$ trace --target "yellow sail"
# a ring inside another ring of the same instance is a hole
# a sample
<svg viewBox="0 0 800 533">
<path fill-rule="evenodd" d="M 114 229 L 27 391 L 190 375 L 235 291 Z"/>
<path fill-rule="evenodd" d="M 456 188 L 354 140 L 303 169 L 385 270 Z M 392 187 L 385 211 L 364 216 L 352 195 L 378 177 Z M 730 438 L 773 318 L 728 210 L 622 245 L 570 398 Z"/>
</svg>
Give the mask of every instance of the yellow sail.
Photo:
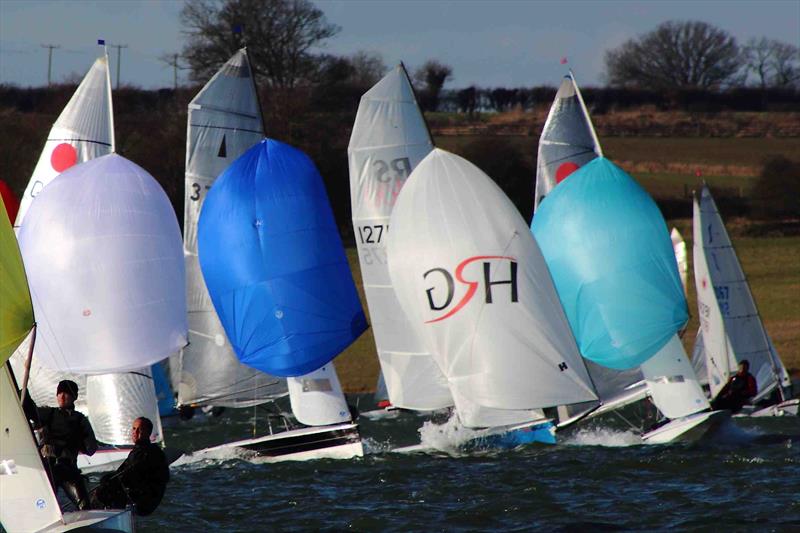
<svg viewBox="0 0 800 533">
<path fill-rule="evenodd" d="M 33 310 L 25 272 L 17 242 L 2 199 L 0 199 L 0 364 L 4 363 L 23 340 L 32 328 L 34 323 Z"/>
</svg>

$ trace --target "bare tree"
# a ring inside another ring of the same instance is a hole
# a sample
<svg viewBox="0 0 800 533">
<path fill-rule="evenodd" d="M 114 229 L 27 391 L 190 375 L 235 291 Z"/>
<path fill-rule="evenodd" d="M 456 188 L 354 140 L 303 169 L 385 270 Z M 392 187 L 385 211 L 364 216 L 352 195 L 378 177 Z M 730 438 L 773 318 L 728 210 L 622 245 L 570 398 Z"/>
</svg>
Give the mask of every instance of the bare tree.
<svg viewBox="0 0 800 533">
<path fill-rule="evenodd" d="M 654 30 L 626 42 L 618 48 L 606 52 L 605 60 L 608 80 L 611 85 L 638 87 L 654 89 L 710 89 L 733 84 L 739 80 L 738 74 L 742 65 L 739 48 L 734 37 L 722 30 L 704 22 L 694 21 L 669 21 L 661 24 Z"/>
<path fill-rule="evenodd" d="M 773 41 L 773 50 L 772 65 L 774 73 L 773 81 L 773 85 L 779 87 L 788 87 L 797 86 L 800 81 L 800 49 L 796 46 L 790 44 Z"/>
<path fill-rule="evenodd" d="M 438 107 L 440 95 L 445 82 L 452 79 L 452 68 L 435 60 L 428 60 L 424 65 L 415 71 L 414 76 L 414 80 L 419 88 L 419 98 L 422 109 L 430 111 L 435 111 Z"/>
<path fill-rule="evenodd" d="M 191 69 L 191 78 L 195 81 L 206 81 L 239 47 L 247 46 L 255 74 L 260 82 L 276 88 L 292 88 L 313 76 L 316 71 L 316 57 L 312 52 L 313 48 L 339 32 L 339 26 L 328 23 L 322 11 L 307 0 L 187 0 L 181 12 L 181 19 L 188 41 L 183 50 L 183 56 Z"/>
<path fill-rule="evenodd" d="M 756 75 L 759 85 L 763 89 L 770 87 L 791 87 L 800 79 L 800 53 L 796 46 L 763 37 L 759 39 L 750 39 L 743 49 L 743 54 L 748 70 Z"/>
<path fill-rule="evenodd" d="M 386 66 L 380 54 L 372 52 L 358 51 L 350 56 L 348 59 L 354 70 L 351 81 L 355 84 L 360 86 L 369 87 L 375 84 L 383 77 L 387 70 Z"/>
</svg>

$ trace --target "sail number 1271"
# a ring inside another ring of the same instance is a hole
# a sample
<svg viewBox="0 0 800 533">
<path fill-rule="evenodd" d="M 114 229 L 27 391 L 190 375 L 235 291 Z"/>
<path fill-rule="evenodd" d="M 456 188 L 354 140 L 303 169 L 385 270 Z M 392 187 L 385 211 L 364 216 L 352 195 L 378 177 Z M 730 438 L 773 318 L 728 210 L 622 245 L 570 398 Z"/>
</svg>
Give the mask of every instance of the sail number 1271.
<svg viewBox="0 0 800 533">
<path fill-rule="evenodd" d="M 381 244 L 384 234 L 388 232 L 388 224 L 385 225 L 381 224 L 374 225 L 358 226 L 358 236 L 360 244 Z"/>
</svg>

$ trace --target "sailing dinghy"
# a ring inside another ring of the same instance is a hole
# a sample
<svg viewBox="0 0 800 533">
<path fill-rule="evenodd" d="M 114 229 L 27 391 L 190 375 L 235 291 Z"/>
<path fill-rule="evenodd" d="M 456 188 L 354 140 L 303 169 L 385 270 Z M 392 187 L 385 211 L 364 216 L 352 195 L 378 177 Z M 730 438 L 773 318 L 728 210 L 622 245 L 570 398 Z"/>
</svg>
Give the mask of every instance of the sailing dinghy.
<svg viewBox="0 0 800 533">
<path fill-rule="evenodd" d="M 397 299 L 388 271 L 386 246 L 390 216 L 401 189 L 415 167 L 433 148 L 432 140 L 404 66 L 400 64 L 362 96 L 348 147 L 352 217 L 364 289 L 381 369 L 380 381 L 384 384 L 390 409 L 400 408 L 417 411 L 432 411 L 453 406 L 453 400 L 445 377 L 404 314 Z"/>
<path fill-rule="evenodd" d="M 531 442 L 556 442 L 553 421 L 545 417 L 541 408 L 597 400 L 539 248 L 516 208 L 493 181 L 469 161 L 436 148 L 414 170 L 402 190 L 391 217 L 388 241 L 389 274 L 401 307 L 447 379 L 455 404 L 455 413 L 463 427 L 476 429 L 477 445 L 510 447 Z"/>
<path fill-rule="evenodd" d="M 570 71 L 564 78 L 557 92 L 541 134 L 538 147 L 534 210 L 555 187 L 569 177 L 571 173 L 604 154 L 573 73 Z M 594 418 L 640 402 L 647 397 L 647 386 L 641 371 L 638 367 L 625 370 L 610 369 L 586 360 L 585 365 L 601 402 L 582 405 L 558 406 L 559 428 L 569 427 L 580 420 Z"/>
<path fill-rule="evenodd" d="M 11 354 L 36 326 L 31 298 L 21 257 L 11 224 L 7 217 L 4 202 L 0 199 L 0 278 L 4 281 L 0 286 L 0 380 L 0 418 L 3 422 L 4 431 L 0 435 L 0 525 L 10 533 L 37 531 L 97 530 L 123 532 L 133 532 L 133 518 L 131 510 L 62 512 L 50 483 L 32 431 L 22 409 L 20 391 L 12 370 L 7 361 Z"/>
<path fill-rule="evenodd" d="M 267 138 L 240 156 L 217 180 L 206 197 L 197 230 L 198 258 L 208 291 L 229 342 L 241 362 L 268 375 L 288 378 L 294 416 L 309 427 L 223 445 L 245 447 L 270 460 L 360 456 L 363 452 L 357 425 L 351 420 L 331 361 L 365 331 L 367 326 L 322 179 L 311 160 L 299 150 Z M 335 399 L 339 404 L 325 406 Z"/>
<path fill-rule="evenodd" d="M 791 380 L 763 325 L 747 280 L 709 189 L 704 185 L 699 197 L 694 199 L 693 227 L 694 239 L 694 265 L 700 325 L 694 351 L 695 365 L 705 369 L 712 398 L 716 397 L 731 375 L 736 372 L 740 360 L 748 359 L 751 371 L 757 382 L 758 395 L 739 413 L 752 416 L 770 416 L 797 415 L 800 399 L 791 399 Z"/>
<path fill-rule="evenodd" d="M 677 335 L 688 319 L 687 304 L 681 284 L 673 249 L 665 223 L 655 203 L 639 185 L 621 169 L 601 156 L 582 167 L 549 194 L 538 210 L 531 227 L 549 267 L 561 301 L 583 357 L 611 369 L 624 370 L 640 367 L 646 382 L 648 394 L 662 416 L 657 423 L 642 433 L 643 442 L 660 443 L 700 436 L 725 414 L 711 410 Z"/>
<path fill-rule="evenodd" d="M 263 123 L 254 80 L 246 49 L 241 49 L 225 63 L 189 104 L 187 133 L 186 188 L 184 223 L 184 251 L 187 274 L 187 305 L 189 310 L 190 344 L 169 362 L 178 391 L 178 403 L 183 409 L 199 407 L 255 407 L 289 395 L 296 419 L 309 427 L 296 427 L 295 422 L 281 415 L 283 428 L 273 426 L 271 419 L 267 417 L 269 435 L 225 444 L 204 451 L 235 447 L 246 448 L 269 460 L 301 460 L 322 457 L 349 457 L 363 453 L 356 425 L 339 423 L 345 416 L 349 423 L 350 417 L 332 362 L 307 376 L 287 379 L 246 365 L 239 361 L 211 300 L 198 260 L 198 224 L 207 193 L 223 171 L 264 137 Z M 330 416 L 318 427 L 302 414 L 317 409 Z M 332 430 L 331 424 L 341 428 Z M 301 407 L 308 400 L 309 406 Z"/>
<path fill-rule="evenodd" d="M 37 357 L 31 363 L 29 386 L 32 398 L 39 405 L 53 404 L 57 382 L 63 379 L 70 379 L 78 383 L 80 392 L 76 408 L 89 417 L 99 443 L 99 449 L 93 457 L 79 456 L 78 466 L 86 472 L 113 470 L 125 459 L 133 446 L 129 429 L 137 416 L 146 416 L 154 422 L 153 441 L 164 445 L 160 418 L 153 406 L 155 401 L 155 389 L 149 369 L 139 369 L 133 372 L 92 377 L 88 382 L 85 376 L 54 371 L 41 365 Z M 93 65 L 56 121 L 49 134 L 41 155 L 27 186 L 16 222 L 18 231 L 33 200 L 57 175 L 75 165 L 114 152 L 114 128 L 110 78 L 107 53 L 104 53 Z M 18 374 L 24 366 L 29 342 L 28 338 L 11 358 L 12 365 Z M 109 408 L 122 403 L 125 408 Z"/>
</svg>

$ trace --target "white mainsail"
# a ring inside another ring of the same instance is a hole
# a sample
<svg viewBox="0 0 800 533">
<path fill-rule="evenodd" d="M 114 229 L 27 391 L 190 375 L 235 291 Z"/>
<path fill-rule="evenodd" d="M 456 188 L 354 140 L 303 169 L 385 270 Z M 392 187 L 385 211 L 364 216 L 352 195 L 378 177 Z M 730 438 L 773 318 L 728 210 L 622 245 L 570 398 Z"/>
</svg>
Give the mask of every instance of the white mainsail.
<svg viewBox="0 0 800 533">
<path fill-rule="evenodd" d="M 28 212 L 18 235 L 38 322 L 38 333 L 35 356 L 43 366 L 67 372 L 93 374 L 136 370 L 160 361 L 186 344 L 186 306 L 182 287 L 185 282 L 178 223 L 167 196 L 152 176 L 133 163 L 113 153 L 82 163 L 62 173 L 40 193 Z"/>
<path fill-rule="evenodd" d="M 20 227 L 34 198 L 59 174 L 72 166 L 114 151 L 114 133 L 112 99 L 107 55 L 105 54 L 95 61 L 51 129 L 40 157 L 23 195 L 15 223 L 15 227 Z"/>
<path fill-rule="evenodd" d="M 62 516 L 56 496 L 52 489 L 38 449 L 20 403 L 18 394 L 7 365 L 3 364 L 0 373 L 0 416 L 4 429 L 0 434 L 0 521 L 4 529 L 11 532 L 20 531 L 39 531 L 48 526 L 61 522 Z"/>
<path fill-rule="evenodd" d="M 703 349 L 711 394 L 714 398 L 726 383 L 731 373 L 735 373 L 740 360 L 747 359 L 750 364 L 750 370 L 757 382 L 759 397 L 767 394 L 777 386 L 781 388 L 791 386 L 790 377 L 774 349 L 758 313 L 750 288 L 708 187 L 704 185 L 699 198 L 694 200 L 694 267 Z"/>
<path fill-rule="evenodd" d="M 573 172 L 596 157 L 603 155 L 598 139 L 574 77 L 571 72 L 563 79 L 544 125 L 538 147 L 534 211 L 545 196 L 560 182 Z"/>
<path fill-rule="evenodd" d="M 258 404 L 286 393 L 285 380 L 275 378 L 241 364 L 236 357 L 211 302 L 199 265 L 197 251 L 197 226 L 201 208 L 207 192 L 220 174 L 237 158 L 264 137 L 263 124 L 253 75 L 245 49 L 241 49 L 225 63 L 189 104 L 187 131 L 184 228 L 184 248 L 189 329 L 189 345 L 171 363 L 171 368 L 178 370 L 178 404 L 207 404 L 244 407 Z"/>
<path fill-rule="evenodd" d="M 671 239 L 678 267 L 678 270 L 685 294 L 687 294 L 688 268 L 688 261 L 686 244 L 678 229 L 673 227 L 670 234 Z"/>
<path fill-rule="evenodd" d="M 390 219 L 392 230 L 388 237 L 389 271 L 400 304 L 447 377 L 462 424 L 468 427 L 482 427 L 508 424 L 507 412 L 493 424 L 491 410 L 525 410 L 597 400 L 540 250 L 519 212 L 491 179 L 468 161 L 436 148 L 416 167 L 403 189 Z M 472 407 L 471 403 L 486 409 L 486 416 Z"/>
<path fill-rule="evenodd" d="M 365 293 L 383 377 L 391 404 L 397 407 L 419 410 L 431 410 L 453 405 L 446 379 L 403 313 L 393 289 L 387 266 L 386 241 L 389 228 L 389 219 L 397 197 L 413 169 L 434 147 L 405 69 L 401 63 L 362 96 L 348 147 L 352 216 Z"/>
<path fill-rule="evenodd" d="M 292 411 L 296 419 L 301 423 L 308 426 L 321 426 L 349 422 L 351 417 L 333 362 L 332 362 L 319 369 L 303 376 L 287 378 L 287 383 Z"/>
</svg>

